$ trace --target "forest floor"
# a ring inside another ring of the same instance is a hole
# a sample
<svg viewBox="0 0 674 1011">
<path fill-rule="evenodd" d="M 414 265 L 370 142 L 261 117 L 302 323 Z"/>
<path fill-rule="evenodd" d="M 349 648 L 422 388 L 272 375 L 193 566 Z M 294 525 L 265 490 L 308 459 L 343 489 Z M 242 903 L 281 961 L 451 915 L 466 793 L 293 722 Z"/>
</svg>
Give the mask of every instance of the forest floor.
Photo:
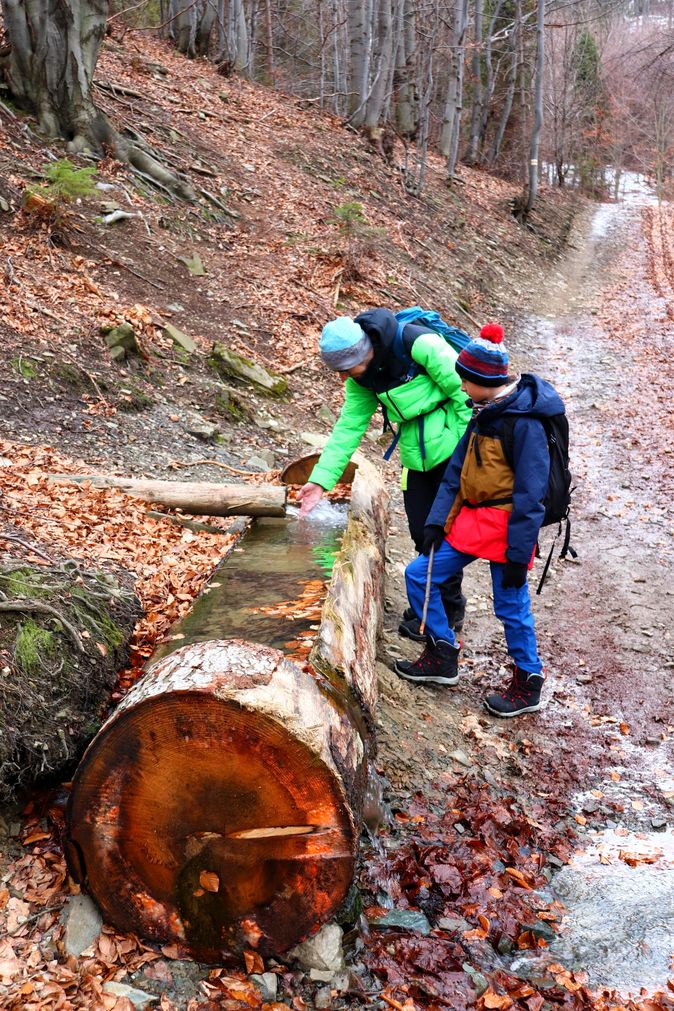
<svg viewBox="0 0 674 1011">
<path fill-rule="evenodd" d="M 461 682 L 455 691 L 413 689 L 389 670 L 395 656 L 415 654 L 395 633 L 402 599 L 402 570 L 411 553 L 399 502 L 393 515 L 388 613 L 380 663 L 380 766 L 391 816 L 360 864 L 366 920 L 374 924 L 392 904 L 403 918 L 397 928 L 361 928 L 349 935 L 347 987 L 316 986 L 299 969 L 272 964 L 279 988 L 265 1006 L 479 1008 L 607 1007 L 630 1002 L 600 989 L 638 992 L 642 983 L 661 996 L 640 998 L 644 1008 L 667 1003 L 661 946 L 673 943 L 656 922 L 646 940 L 624 931 L 628 976 L 616 974 L 617 948 L 609 947 L 606 966 L 590 964 L 595 944 L 545 965 L 517 961 L 554 948 L 567 927 L 549 881 L 592 842 L 601 849 L 600 865 L 643 873 L 655 867 L 663 896 L 668 859 L 640 850 L 637 835 L 669 839 L 672 797 L 671 656 L 672 517 L 671 332 L 674 302 L 671 208 L 585 208 L 576 221 L 568 254 L 560 257 L 578 206 L 572 199 L 544 191 L 530 231 L 518 228 L 508 209 L 518 187 L 468 169 L 452 191 L 443 184 L 442 164 L 431 159 L 428 190 L 420 201 L 405 194 L 399 171 L 335 121 L 274 92 L 219 77 L 212 66 L 131 37 L 109 42 L 98 69 L 100 103 L 119 121 L 144 131 L 158 151 L 208 191 L 197 206 L 176 206 L 112 162 L 99 166 L 104 189 L 69 207 L 56 236 L 20 208 L 22 191 L 49 159 L 49 150 L 21 122 L 5 120 L 0 144 L 1 194 L 9 209 L 0 216 L 6 283 L 0 294 L 1 491 L 3 529 L 51 556 L 130 573 L 145 613 L 133 640 L 135 670 L 192 600 L 235 536 L 225 520 L 220 534 L 195 533 L 157 519 L 119 492 L 53 484 L 47 472 L 99 471 L 138 476 L 260 480 L 308 447 L 301 434 L 328 432 L 342 392 L 315 360 L 316 338 L 325 319 L 369 305 L 429 304 L 474 333 L 476 320 L 503 318 L 515 364 L 552 380 L 568 402 L 572 419 L 576 561 L 557 566 L 536 605 L 548 705 L 534 717 L 500 724 L 481 712 L 481 696 L 507 679 L 506 659 L 481 570 L 466 576 L 470 601 Z M 7 1009 L 100 1008 L 129 1011 L 129 997 L 102 991 L 104 983 L 120 981 L 159 995 L 162 1009 L 263 1007 L 264 999 L 247 974 L 177 961 L 107 927 L 79 959 L 64 953 L 62 911 L 69 890 L 57 831 L 59 802 L 37 795 L 20 811 L 8 809 L 0 822 L 6 860 L 0 891 L 6 937 L 0 941 L 0 1006 Z M 214 339 L 288 376 L 290 397 L 281 402 L 246 393 L 247 419 L 220 414 L 208 355 Z M 117 365 L 110 358 L 99 326 L 125 321 L 136 329 L 142 354 Z M 3 565 L 41 561 L 29 548 L 3 541 Z M 165 334 L 168 321 L 193 338 L 197 351 L 185 353 Z M 106 227 L 99 219 L 114 203 L 137 216 Z M 610 827 L 623 844 L 613 853 L 599 836 Z M 369 455 L 381 457 L 374 426 L 364 444 Z M 185 264 L 197 251 L 206 273 L 193 275 Z M 202 422 L 219 425 L 215 438 L 193 434 Z"/>
</svg>

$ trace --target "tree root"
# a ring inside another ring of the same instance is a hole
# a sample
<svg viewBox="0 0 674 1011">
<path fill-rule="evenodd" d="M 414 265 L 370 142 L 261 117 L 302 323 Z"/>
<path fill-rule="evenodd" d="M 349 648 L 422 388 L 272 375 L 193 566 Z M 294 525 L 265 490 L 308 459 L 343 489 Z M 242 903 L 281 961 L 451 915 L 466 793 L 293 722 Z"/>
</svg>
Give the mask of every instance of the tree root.
<svg viewBox="0 0 674 1011">
<path fill-rule="evenodd" d="M 17 598 L 12 600 L 0 601 L 0 612 L 10 612 L 43 613 L 53 616 L 60 622 L 70 638 L 78 652 L 83 653 L 85 652 L 78 633 L 72 624 L 68 622 L 58 610 L 47 603 L 30 598 Z"/>
</svg>

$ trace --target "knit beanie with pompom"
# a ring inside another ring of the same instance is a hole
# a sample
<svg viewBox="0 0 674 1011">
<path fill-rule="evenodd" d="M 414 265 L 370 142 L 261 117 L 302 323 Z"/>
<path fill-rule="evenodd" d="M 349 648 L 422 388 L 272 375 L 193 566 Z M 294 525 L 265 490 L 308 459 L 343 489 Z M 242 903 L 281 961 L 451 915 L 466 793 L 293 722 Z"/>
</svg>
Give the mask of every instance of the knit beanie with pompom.
<svg viewBox="0 0 674 1011">
<path fill-rule="evenodd" d="M 480 386 L 493 387 L 505 385 L 508 381 L 508 353 L 503 345 L 504 331 L 499 323 L 489 323 L 481 328 L 479 337 L 471 341 L 459 354 L 455 366 L 457 373 L 463 378 Z"/>
</svg>

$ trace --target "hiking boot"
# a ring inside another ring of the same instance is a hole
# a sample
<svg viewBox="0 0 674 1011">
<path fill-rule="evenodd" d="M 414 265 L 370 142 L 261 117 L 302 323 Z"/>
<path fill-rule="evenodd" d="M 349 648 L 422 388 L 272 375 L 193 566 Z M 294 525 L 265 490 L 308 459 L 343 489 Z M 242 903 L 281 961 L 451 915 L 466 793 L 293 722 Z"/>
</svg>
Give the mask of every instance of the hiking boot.
<svg viewBox="0 0 674 1011">
<path fill-rule="evenodd" d="M 417 642 L 422 642 L 426 641 L 426 635 L 420 633 L 420 620 L 416 615 L 412 608 L 407 608 L 403 613 L 401 621 L 398 627 L 398 634 Z M 449 625 L 456 633 L 462 630 L 465 614 L 465 602 L 462 611 L 459 606 L 451 609 L 445 608 L 447 615 Z"/>
<path fill-rule="evenodd" d="M 417 661 L 396 661 L 395 670 L 402 677 L 409 681 L 421 683 L 431 683 L 445 685 L 454 685 L 459 681 L 458 666 L 458 659 L 460 648 L 444 640 L 435 640 L 429 636 L 426 647 Z"/>
<path fill-rule="evenodd" d="M 420 633 L 420 620 L 416 615 L 412 608 L 407 608 L 403 613 L 401 621 L 398 627 L 398 633 L 402 636 L 417 642 L 426 642 L 426 635 Z"/>
<path fill-rule="evenodd" d="M 503 694 L 494 694 L 487 697 L 484 701 L 485 708 L 493 715 L 505 718 L 514 717 L 525 713 L 537 711 L 541 708 L 541 689 L 544 682 L 544 675 L 529 673 L 515 666 L 512 682 Z"/>
</svg>

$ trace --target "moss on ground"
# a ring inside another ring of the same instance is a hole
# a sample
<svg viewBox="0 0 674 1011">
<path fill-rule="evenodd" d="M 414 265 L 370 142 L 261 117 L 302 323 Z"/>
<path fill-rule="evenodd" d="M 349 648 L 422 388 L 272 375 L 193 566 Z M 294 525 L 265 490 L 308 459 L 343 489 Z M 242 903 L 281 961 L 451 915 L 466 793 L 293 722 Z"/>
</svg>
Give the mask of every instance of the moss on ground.
<svg viewBox="0 0 674 1011">
<path fill-rule="evenodd" d="M 141 609 L 132 593 L 107 573 L 84 572 L 71 562 L 61 566 L 35 568 L 23 567 L 0 571 L 0 597 L 21 604 L 21 610 L 3 612 L 0 635 L 0 800 L 9 800 L 41 778 L 68 773 L 98 729 L 105 715 L 117 673 L 128 661 L 128 643 Z M 31 610 L 30 600 L 49 605 L 57 614 Z M 77 649 L 72 636 L 80 636 L 82 651 Z"/>
</svg>

